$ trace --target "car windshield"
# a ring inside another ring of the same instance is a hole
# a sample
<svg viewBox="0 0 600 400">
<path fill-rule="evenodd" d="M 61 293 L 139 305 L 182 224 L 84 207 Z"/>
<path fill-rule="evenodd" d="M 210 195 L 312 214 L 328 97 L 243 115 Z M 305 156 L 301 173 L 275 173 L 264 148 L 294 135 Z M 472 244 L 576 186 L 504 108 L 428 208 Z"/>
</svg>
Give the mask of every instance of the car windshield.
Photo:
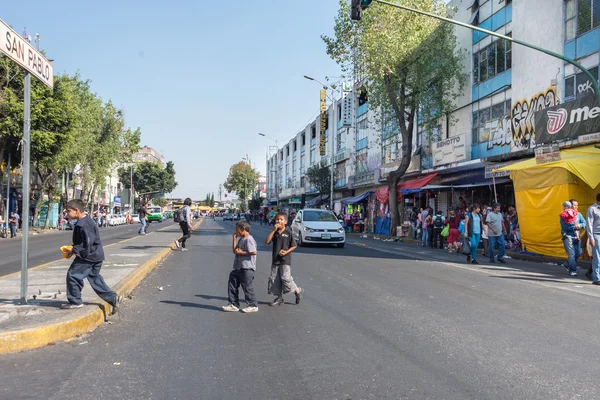
<svg viewBox="0 0 600 400">
<path fill-rule="evenodd" d="M 314 211 L 304 211 L 303 216 L 303 220 L 309 222 L 313 221 L 330 222 L 338 222 L 337 218 L 331 212 L 327 211 Z"/>
<path fill-rule="evenodd" d="M 154 214 L 159 213 L 161 212 L 159 207 L 153 208 L 155 207 L 152 207 L 148 209 L 148 211 L 150 214 Z"/>
</svg>

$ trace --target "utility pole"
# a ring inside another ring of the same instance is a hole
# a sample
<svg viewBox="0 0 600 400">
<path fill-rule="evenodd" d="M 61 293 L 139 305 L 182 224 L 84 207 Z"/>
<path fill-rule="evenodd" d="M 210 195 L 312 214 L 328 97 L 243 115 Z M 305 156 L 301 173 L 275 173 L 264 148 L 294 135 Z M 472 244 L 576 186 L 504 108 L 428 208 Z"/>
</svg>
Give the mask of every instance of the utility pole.
<svg viewBox="0 0 600 400">
<path fill-rule="evenodd" d="M 219 184 L 218 194 L 219 198 L 219 202 L 220 201 L 222 200 L 222 186 L 223 185 Z"/>
</svg>

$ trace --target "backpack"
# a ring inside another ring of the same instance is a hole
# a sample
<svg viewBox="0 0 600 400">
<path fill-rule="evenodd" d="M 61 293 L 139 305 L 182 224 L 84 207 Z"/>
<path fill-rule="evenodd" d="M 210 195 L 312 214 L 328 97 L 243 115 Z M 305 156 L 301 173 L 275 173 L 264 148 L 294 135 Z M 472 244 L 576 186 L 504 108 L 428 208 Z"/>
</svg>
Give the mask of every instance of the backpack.
<svg viewBox="0 0 600 400">
<path fill-rule="evenodd" d="M 442 217 L 439 215 L 437 215 L 434 220 L 434 227 L 439 228 L 441 228 L 443 225 Z"/>
<path fill-rule="evenodd" d="M 185 215 L 184 217 L 185 211 L 184 207 L 183 207 L 179 209 L 177 209 L 174 213 L 174 222 L 178 223 L 186 221 L 185 220 Z"/>
</svg>

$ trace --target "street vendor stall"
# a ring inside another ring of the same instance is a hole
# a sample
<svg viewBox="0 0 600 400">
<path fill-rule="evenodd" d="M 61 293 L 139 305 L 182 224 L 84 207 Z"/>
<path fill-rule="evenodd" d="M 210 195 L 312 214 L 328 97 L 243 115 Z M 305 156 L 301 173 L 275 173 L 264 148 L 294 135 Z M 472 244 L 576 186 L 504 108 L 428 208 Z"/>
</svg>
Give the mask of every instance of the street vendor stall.
<svg viewBox="0 0 600 400">
<path fill-rule="evenodd" d="M 565 254 L 561 240 L 559 214 L 562 210 L 561 202 L 574 198 L 579 201 L 579 209 L 582 214 L 595 200 L 596 193 L 600 190 L 600 149 L 593 145 L 576 148 L 560 150 L 560 160 L 546 163 L 539 163 L 533 158 L 498 169 L 498 171 L 511 170 L 510 176 L 513 181 L 522 242 L 526 250 L 545 255 L 564 258 Z"/>
</svg>

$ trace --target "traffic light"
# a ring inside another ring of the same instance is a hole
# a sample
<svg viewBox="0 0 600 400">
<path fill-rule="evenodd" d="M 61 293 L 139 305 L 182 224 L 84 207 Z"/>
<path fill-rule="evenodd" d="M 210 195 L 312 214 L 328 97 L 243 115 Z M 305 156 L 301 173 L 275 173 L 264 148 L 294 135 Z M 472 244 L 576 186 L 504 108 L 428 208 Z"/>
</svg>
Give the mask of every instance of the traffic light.
<svg viewBox="0 0 600 400">
<path fill-rule="evenodd" d="M 351 0 L 351 7 L 352 5 L 351 14 L 351 19 L 359 21 L 362 17 L 362 10 L 368 8 L 371 4 L 373 0 Z"/>
</svg>

